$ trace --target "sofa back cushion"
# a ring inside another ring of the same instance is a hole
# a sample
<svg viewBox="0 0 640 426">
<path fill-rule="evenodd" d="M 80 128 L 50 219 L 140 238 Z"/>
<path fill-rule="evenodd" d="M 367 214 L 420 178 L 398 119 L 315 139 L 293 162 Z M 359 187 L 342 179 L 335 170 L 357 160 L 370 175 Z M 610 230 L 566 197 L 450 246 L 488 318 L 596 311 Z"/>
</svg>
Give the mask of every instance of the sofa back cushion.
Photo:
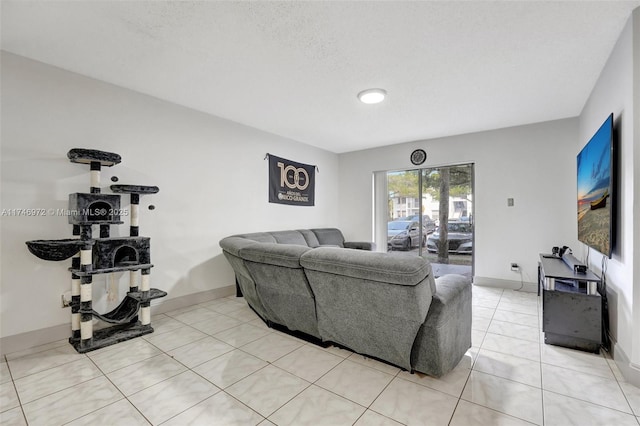
<svg viewBox="0 0 640 426">
<path fill-rule="evenodd" d="M 235 235 L 235 236 L 251 240 L 256 242 L 267 243 L 275 243 L 277 242 L 271 233 L 267 232 L 258 232 L 256 233 L 251 233 Z"/>
<path fill-rule="evenodd" d="M 428 276 L 431 270 L 429 263 L 422 258 L 410 256 L 397 256 L 384 253 L 359 250 L 344 250 L 324 247 L 320 247 L 304 254 L 301 258 L 301 263 L 306 269 L 380 282 L 411 286 L 419 283 Z M 432 289 L 435 293 L 435 283 Z"/>
<path fill-rule="evenodd" d="M 311 230 L 307 229 L 299 229 L 301 230 L 296 230 L 303 236 L 306 241 L 306 245 L 310 247 L 315 248 L 320 246 L 320 242 L 319 242 L 317 237 Z"/>
<path fill-rule="evenodd" d="M 281 231 L 261 232 L 234 235 L 233 237 L 237 237 L 261 243 L 294 244 L 313 248 L 322 246 L 345 247 L 345 240 L 344 236 L 340 230 L 336 228 L 318 228 L 314 229 L 286 230 Z M 371 247 L 358 247 L 354 246 L 353 248 L 365 248 L 371 250 Z"/>
<path fill-rule="evenodd" d="M 220 247 L 225 251 L 230 253 L 235 256 L 239 256 L 239 251 L 243 248 L 253 245 L 257 244 L 255 240 L 245 238 L 241 236 L 232 236 L 221 239 L 219 243 Z"/>
<path fill-rule="evenodd" d="M 310 230 L 316 235 L 319 245 L 326 246 L 333 246 L 344 247 L 344 243 L 345 239 L 342 233 L 339 229 L 335 228 L 319 228 Z"/>
<path fill-rule="evenodd" d="M 268 243 L 257 244 L 249 245 L 239 250 L 239 256 L 246 261 L 285 267 L 296 269 L 301 269 L 300 261 L 301 255 L 312 249 L 303 245 L 288 244 Z"/>
<path fill-rule="evenodd" d="M 286 231 L 275 231 L 270 233 L 274 238 L 277 243 L 282 244 L 292 244 L 304 246 L 308 246 L 307 242 L 303 235 L 299 231 L 293 230 L 288 230 Z"/>
</svg>

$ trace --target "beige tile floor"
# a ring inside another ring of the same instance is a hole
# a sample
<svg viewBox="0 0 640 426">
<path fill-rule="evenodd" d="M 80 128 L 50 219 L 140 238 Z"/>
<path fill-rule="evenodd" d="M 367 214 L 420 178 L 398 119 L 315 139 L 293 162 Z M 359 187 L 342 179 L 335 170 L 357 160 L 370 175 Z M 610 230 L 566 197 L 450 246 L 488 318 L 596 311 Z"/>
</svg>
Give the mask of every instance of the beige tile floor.
<svg viewBox="0 0 640 426">
<path fill-rule="evenodd" d="M 454 371 L 438 379 L 408 372 L 336 347 L 322 348 L 266 327 L 241 299 L 229 298 L 215 300 L 153 317 L 154 334 L 81 355 L 64 340 L 5 356 L 0 364 L 0 425 L 258 425 L 497 425 L 640 425 L 640 389 L 625 382 L 614 364 L 606 354 L 596 355 L 543 344 L 539 323 L 539 301 L 535 294 L 482 287 L 473 287 L 473 346 Z"/>
</svg>

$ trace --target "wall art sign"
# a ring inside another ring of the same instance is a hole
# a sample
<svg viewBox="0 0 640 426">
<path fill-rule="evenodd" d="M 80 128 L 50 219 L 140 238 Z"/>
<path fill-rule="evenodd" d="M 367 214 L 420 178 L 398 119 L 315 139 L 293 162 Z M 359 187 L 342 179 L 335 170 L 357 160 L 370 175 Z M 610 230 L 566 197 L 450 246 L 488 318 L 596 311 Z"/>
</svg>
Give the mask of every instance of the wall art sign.
<svg viewBox="0 0 640 426">
<path fill-rule="evenodd" d="M 316 166 L 299 163 L 272 155 L 268 153 L 269 163 L 269 202 L 282 204 L 302 206 L 314 206 L 315 182 L 315 174 Z"/>
</svg>

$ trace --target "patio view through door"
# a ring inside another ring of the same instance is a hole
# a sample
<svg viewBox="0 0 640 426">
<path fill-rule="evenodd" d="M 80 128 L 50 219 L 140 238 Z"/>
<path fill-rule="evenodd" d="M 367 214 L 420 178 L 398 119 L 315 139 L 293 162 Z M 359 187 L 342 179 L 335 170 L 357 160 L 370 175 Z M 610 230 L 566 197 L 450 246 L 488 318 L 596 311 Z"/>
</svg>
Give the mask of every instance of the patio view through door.
<svg viewBox="0 0 640 426">
<path fill-rule="evenodd" d="M 397 255 L 410 256 L 422 255 L 431 262 L 436 277 L 451 272 L 473 277 L 473 253 L 474 231 L 473 202 L 473 164 L 451 166 L 387 172 L 388 205 L 387 236 L 387 250 Z"/>
</svg>

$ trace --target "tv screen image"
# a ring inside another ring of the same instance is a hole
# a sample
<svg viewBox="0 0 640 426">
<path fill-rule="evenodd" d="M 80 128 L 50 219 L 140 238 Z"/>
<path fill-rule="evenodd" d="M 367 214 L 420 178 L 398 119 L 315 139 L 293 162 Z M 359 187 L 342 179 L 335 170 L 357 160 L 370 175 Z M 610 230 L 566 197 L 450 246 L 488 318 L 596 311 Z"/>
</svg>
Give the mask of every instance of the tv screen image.
<svg viewBox="0 0 640 426">
<path fill-rule="evenodd" d="M 577 157 L 577 200 L 578 240 L 609 257 L 611 256 L 613 228 L 613 184 L 613 146 L 614 142 L 613 125 L 613 114 L 611 114 L 580 152 Z"/>
</svg>

